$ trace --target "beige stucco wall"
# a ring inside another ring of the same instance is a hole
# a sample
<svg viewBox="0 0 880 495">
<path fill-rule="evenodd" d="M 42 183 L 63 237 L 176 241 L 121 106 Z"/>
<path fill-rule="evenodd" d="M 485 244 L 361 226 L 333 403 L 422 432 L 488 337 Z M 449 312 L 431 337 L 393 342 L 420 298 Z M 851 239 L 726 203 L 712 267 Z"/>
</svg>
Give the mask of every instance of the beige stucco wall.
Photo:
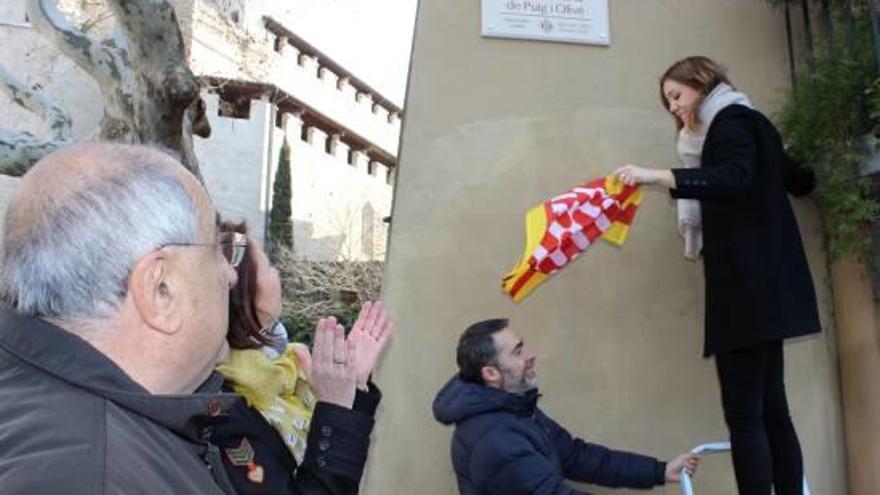
<svg viewBox="0 0 880 495">
<path fill-rule="evenodd" d="M 726 439 L 713 361 L 701 359 L 703 303 L 701 266 L 682 259 L 682 244 L 675 231 L 673 204 L 662 191 L 648 191 L 625 248 L 598 245 L 517 306 L 499 292 L 500 278 L 515 262 L 523 246 L 523 215 L 528 208 L 586 179 L 605 174 L 624 162 L 671 166 L 674 129 L 658 104 L 656 78 L 674 60 L 693 53 L 704 53 L 726 63 L 736 84 L 752 96 L 759 109 L 771 112 L 778 107 L 788 77 L 782 14 L 755 0 L 613 0 L 610 4 L 612 46 L 603 47 L 480 38 L 479 3 L 470 0 L 420 1 L 396 191 L 385 292 L 400 329 L 377 377 L 385 392 L 365 483 L 367 495 L 455 493 L 449 454 L 450 430 L 434 422 L 430 408 L 435 393 L 454 371 L 454 346 L 460 332 L 468 323 L 488 317 L 507 316 L 538 354 L 544 409 L 574 432 L 604 444 L 669 457 L 702 442 Z M 795 201 L 827 331 L 819 337 L 790 342 L 786 347 L 788 388 L 793 417 L 801 436 L 809 480 L 815 494 L 845 494 L 845 472 L 830 297 L 817 212 L 809 202 Z M 728 456 L 708 459 L 695 485 L 699 493 L 734 494 L 735 488 Z M 677 485 L 655 491 L 678 494 Z"/>
<path fill-rule="evenodd" d="M 880 397 L 877 393 L 877 384 L 880 379 L 880 336 L 873 289 L 870 274 L 863 263 L 851 259 L 835 261 L 830 271 L 835 293 L 835 311 L 838 328 L 838 337 L 843 415 L 846 428 L 849 485 L 851 495 L 873 495 L 880 492 L 880 453 L 877 448 L 880 443 Z"/>
</svg>

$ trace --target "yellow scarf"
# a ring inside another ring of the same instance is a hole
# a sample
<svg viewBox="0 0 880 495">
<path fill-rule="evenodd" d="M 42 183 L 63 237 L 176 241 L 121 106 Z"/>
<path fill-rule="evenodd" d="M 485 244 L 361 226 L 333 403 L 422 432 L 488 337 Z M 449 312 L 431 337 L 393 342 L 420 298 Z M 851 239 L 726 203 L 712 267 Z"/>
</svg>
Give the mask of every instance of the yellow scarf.
<svg viewBox="0 0 880 495">
<path fill-rule="evenodd" d="M 293 345 L 288 345 L 283 355 L 276 359 L 271 359 L 258 349 L 232 350 L 227 360 L 216 368 L 231 383 L 234 391 L 243 397 L 247 404 L 259 411 L 272 426 L 277 430 L 299 465 L 303 461 L 310 422 L 317 401 L 317 397 L 305 378 L 301 364 L 293 351 Z"/>
</svg>

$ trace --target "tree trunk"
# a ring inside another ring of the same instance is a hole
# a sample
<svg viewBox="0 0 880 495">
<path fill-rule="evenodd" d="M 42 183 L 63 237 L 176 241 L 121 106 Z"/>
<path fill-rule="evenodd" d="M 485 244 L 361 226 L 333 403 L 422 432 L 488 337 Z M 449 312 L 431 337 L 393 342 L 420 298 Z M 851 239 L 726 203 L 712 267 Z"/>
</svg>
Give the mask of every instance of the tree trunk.
<svg viewBox="0 0 880 495">
<path fill-rule="evenodd" d="M 875 58 L 878 66 L 880 66 L 880 0 L 871 0 L 871 16 L 874 40 Z"/>
<path fill-rule="evenodd" d="M 192 134 L 209 137 L 210 129 L 199 94 L 199 84 L 187 66 L 184 53 L 184 45 L 175 12 L 168 0 L 107 0 L 117 20 L 114 37 L 98 42 L 77 28 L 58 10 L 54 0 L 26 0 L 28 16 L 38 31 L 95 80 L 103 96 L 104 114 L 95 136 L 105 141 L 156 145 L 178 153 L 182 164 L 201 180 L 198 163 L 192 147 Z M 16 133 L 0 130 L 0 174 L 20 175 L 42 156 L 70 142 L 69 136 L 54 135 L 51 140 L 41 140 L 27 133 Z M 50 104 L 48 99 L 39 88 L 30 88 L 31 96 L 27 101 L 36 103 L 29 105 L 13 98 L 19 105 L 44 117 L 53 127 L 64 124 L 69 131 L 69 116 L 65 124 L 58 116 L 65 113 Z M 0 71 L 0 85 L 9 92 L 12 87 L 19 93 L 29 90 Z"/>
<path fill-rule="evenodd" d="M 853 0 L 844 0 L 843 4 L 843 8 L 844 18 L 846 29 L 846 33 L 848 44 L 852 43 L 855 32 L 855 21 L 853 9 Z"/>
<path fill-rule="evenodd" d="M 784 5 L 784 13 L 786 36 L 788 56 L 790 79 L 793 90 L 796 85 L 796 65 L 794 51 L 792 31 L 790 10 L 790 6 L 787 1 Z"/>
<path fill-rule="evenodd" d="M 807 54 L 806 52 L 808 72 L 812 73 L 815 68 L 815 57 L 811 22 L 809 8 L 809 4 L 808 0 L 801 0 L 801 8 L 803 16 L 804 29 Z M 880 0 L 873 0 L 876 1 L 880 1 Z"/>
<path fill-rule="evenodd" d="M 821 10 L 823 29 L 825 36 L 826 53 L 829 58 L 833 57 L 834 34 L 834 29 L 831 9 L 830 0 L 821 0 Z"/>
<path fill-rule="evenodd" d="M 184 113 L 199 97 L 199 85 L 184 59 L 184 45 L 174 9 L 166 0 L 142 0 L 138 1 L 112 0 L 111 6 L 117 17 L 119 26 L 129 42 L 128 54 L 131 66 L 141 68 L 134 73 L 134 83 L 132 87 L 132 129 L 128 140 L 132 142 L 156 144 L 184 153 Z M 184 156 L 184 165 L 198 176 L 198 163 L 187 163 L 195 157 Z"/>
</svg>

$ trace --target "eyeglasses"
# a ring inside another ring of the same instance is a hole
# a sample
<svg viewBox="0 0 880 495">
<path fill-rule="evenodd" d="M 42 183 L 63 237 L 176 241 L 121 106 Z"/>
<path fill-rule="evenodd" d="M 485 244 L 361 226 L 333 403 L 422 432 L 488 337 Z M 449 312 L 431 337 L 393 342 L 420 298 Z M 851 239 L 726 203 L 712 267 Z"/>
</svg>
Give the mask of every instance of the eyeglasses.
<svg viewBox="0 0 880 495">
<path fill-rule="evenodd" d="M 170 243 L 162 244 L 158 249 L 174 246 L 181 247 L 191 247 L 195 246 L 206 247 L 219 247 L 227 261 L 233 268 L 237 268 L 242 262 L 246 252 L 247 242 L 247 238 L 244 234 L 237 232 L 220 232 L 219 239 L 216 244 L 208 243 Z"/>
</svg>

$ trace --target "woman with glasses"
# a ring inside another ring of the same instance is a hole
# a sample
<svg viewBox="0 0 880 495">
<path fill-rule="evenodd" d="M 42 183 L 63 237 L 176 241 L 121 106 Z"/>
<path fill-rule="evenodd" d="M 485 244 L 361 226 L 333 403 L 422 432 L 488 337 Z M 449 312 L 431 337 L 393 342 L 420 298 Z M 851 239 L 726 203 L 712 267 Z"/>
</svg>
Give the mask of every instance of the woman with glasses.
<svg viewBox="0 0 880 495">
<path fill-rule="evenodd" d="M 244 224 L 224 223 L 221 227 L 224 237 L 224 254 L 237 271 L 239 281 L 230 294 L 228 339 L 231 350 L 229 358 L 217 370 L 226 377 L 226 388 L 243 397 L 226 415 L 212 423 L 211 442 L 220 448 L 227 474 L 239 494 L 353 494 L 357 492 L 369 444 L 375 411 L 382 395 L 369 379 L 370 373 L 393 330 L 381 302 L 365 304 L 345 343 L 349 356 L 332 356 L 332 365 L 318 370 L 307 347 L 300 344 L 288 344 L 287 333 L 279 319 L 281 312 L 281 288 L 279 276 L 260 248 L 248 243 Z M 322 334 L 339 342 L 344 338 L 342 327 L 331 317 L 319 320 L 315 348 L 317 354 Z M 347 373 L 350 381 L 339 379 Z M 315 362 L 323 356 L 315 354 Z"/>
</svg>

